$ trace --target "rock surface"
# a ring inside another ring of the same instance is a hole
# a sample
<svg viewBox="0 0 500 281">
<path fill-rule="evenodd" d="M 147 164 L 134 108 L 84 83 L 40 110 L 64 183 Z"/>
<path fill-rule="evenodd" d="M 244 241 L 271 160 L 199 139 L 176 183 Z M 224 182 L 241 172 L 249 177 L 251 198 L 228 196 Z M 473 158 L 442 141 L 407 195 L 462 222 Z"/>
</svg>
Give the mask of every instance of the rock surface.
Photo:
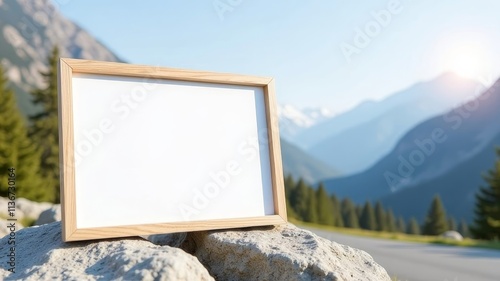
<svg viewBox="0 0 500 281">
<path fill-rule="evenodd" d="M 56 222 L 37 227 L 26 228 L 16 233 L 16 257 L 15 274 L 8 271 L 8 257 L 3 254 L 8 252 L 7 243 L 7 237 L 1 238 L 0 243 L 1 252 L 0 261 L 0 279 L 11 280 L 214 280 L 196 258 L 180 249 L 167 246 L 158 246 L 139 238 L 135 239 L 122 239 L 99 241 L 62 243 L 60 222 Z"/>
<path fill-rule="evenodd" d="M 189 233 L 184 247 L 187 251 L 193 253 L 217 280 L 285 280 L 289 281 L 304 280 L 391 280 L 385 269 L 376 263 L 370 255 L 365 252 L 321 238 L 309 231 L 288 224 L 283 226 L 264 228 L 257 228 L 249 230 L 220 231 Z"/>
</svg>

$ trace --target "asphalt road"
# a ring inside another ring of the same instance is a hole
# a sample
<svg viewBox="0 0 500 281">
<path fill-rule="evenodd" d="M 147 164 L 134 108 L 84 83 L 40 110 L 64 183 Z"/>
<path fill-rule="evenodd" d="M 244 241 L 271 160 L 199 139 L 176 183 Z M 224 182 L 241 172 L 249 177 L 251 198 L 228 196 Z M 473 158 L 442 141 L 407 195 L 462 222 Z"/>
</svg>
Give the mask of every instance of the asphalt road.
<svg viewBox="0 0 500 281">
<path fill-rule="evenodd" d="M 433 245 L 363 237 L 353 236 L 332 232 L 310 228 L 306 228 L 320 236 L 336 242 L 366 251 L 381 265 L 387 270 L 390 276 L 398 280 L 419 281 L 500 281 L 500 251 L 484 249 Z"/>
</svg>

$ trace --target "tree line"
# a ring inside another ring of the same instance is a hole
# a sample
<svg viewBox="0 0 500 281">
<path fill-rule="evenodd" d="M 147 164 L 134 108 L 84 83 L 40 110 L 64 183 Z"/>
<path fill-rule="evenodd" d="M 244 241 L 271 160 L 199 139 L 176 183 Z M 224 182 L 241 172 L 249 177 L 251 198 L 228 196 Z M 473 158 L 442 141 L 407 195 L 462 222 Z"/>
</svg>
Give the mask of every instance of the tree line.
<svg viewBox="0 0 500 281">
<path fill-rule="evenodd" d="M 439 195 L 435 195 L 428 209 L 426 217 L 421 224 L 413 217 L 406 222 L 402 216 L 396 217 L 392 210 L 384 208 L 380 201 L 376 202 L 374 208 L 369 201 L 361 205 L 354 204 L 348 197 L 340 201 L 335 195 L 328 195 L 322 183 L 315 189 L 300 179 L 296 182 L 292 176 L 288 175 L 285 179 L 285 184 L 287 208 L 289 217 L 302 221 L 338 227 L 357 228 L 374 231 L 397 232 L 410 234 L 439 235 L 448 230 L 455 230 L 465 237 L 472 237 L 479 239 L 500 241 L 500 148 L 496 149 L 497 159 L 493 168 L 483 175 L 486 185 L 481 187 L 475 197 L 474 221 L 470 226 L 463 218 L 458 225 L 455 219 L 447 215 Z"/>
<path fill-rule="evenodd" d="M 384 232 L 403 233 L 418 235 L 439 235 L 448 230 L 454 230 L 459 232 L 465 237 L 469 237 L 469 228 L 465 220 L 461 220 L 458 226 L 456 220 L 452 217 L 447 217 L 446 212 L 439 196 L 435 196 L 430 205 L 425 220 L 420 224 L 416 218 L 411 218 L 407 221 L 401 216 L 396 216 L 390 208 L 385 208 L 381 202 L 377 201 L 374 206 L 369 200 L 365 204 L 357 205 L 348 198 L 340 200 L 334 195 L 328 195 L 322 183 L 316 189 L 301 179 L 297 181 L 289 174 L 285 179 L 286 198 L 288 217 L 302 221 L 332 226 Z"/>
<path fill-rule="evenodd" d="M 37 113 L 32 115 L 26 120 L 19 110 L 14 93 L 9 86 L 3 70 L 0 64 L 0 196 L 8 197 L 7 184 L 7 169 L 13 167 L 17 170 L 16 187 L 16 195 L 34 201 L 59 202 L 59 158 L 58 135 L 58 108 L 57 85 L 57 65 L 59 57 L 59 50 L 55 47 L 47 60 L 47 69 L 40 72 L 43 78 L 45 86 L 31 91 L 32 102 L 40 109 Z"/>
</svg>

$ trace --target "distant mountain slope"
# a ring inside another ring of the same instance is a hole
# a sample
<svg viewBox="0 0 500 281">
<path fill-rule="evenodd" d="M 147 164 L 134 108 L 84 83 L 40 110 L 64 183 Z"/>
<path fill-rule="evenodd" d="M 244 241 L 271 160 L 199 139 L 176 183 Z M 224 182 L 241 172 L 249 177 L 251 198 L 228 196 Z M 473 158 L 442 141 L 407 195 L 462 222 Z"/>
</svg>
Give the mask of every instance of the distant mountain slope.
<svg viewBox="0 0 500 281">
<path fill-rule="evenodd" d="M 325 181 L 328 190 L 342 197 L 349 197 L 358 202 L 383 198 L 389 207 L 393 207 L 403 213 L 409 214 L 421 208 L 416 214 L 420 214 L 427 208 L 430 196 L 436 192 L 440 193 L 448 208 L 452 214 L 461 216 L 470 211 L 472 196 L 481 181 L 479 173 L 487 169 L 491 166 L 494 155 L 493 146 L 500 145 L 500 128 L 499 124 L 500 116 L 500 79 L 489 89 L 475 99 L 443 115 L 428 120 L 420 124 L 405 135 L 391 152 L 372 167 L 364 172 L 349 176 Z"/>
<path fill-rule="evenodd" d="M 473 212 L 475 201 L 475 195 L 480 186 L 486 185 L 481 175 L 484 174 L 493 167 L 495 160 L 494 146 L 500 146 L 500 134 L 496 134 L 498 135 L 478 153 L 468 160 L 463 162 L 447 172 L 431 180 L 386 196 L 381 200 L 385 206 L 390 206 L 395 212 L 408 218 L 414 216 L 422 221 L 426 214 L 427 208 L 436 193 L 440 194 L 444 205 L 448 213 L 453 215 L 456 218 L 463 218 L 469 221 L 473 220 Z"/>
<path fill-rule="evenodd" d="M 450 109 L 468 96 L 472 95 L 478 86 L 477 82 L 461 78 L 452 74 L 445 74 L 431 81 L 417 84 L 410 88 L 398 93 L 393 97 L 378 103 L 378 107 L 387 108 L 384 112 L 364 123 L 352 127 L 339 133 L 334 134 L 307 150 L 314 156 L 331 166 L 338 167 L 345 174 L 351 174 L 365 170 L 374 164 L 383 156 L 390 152 L 400 138 L 411 128 L 426 119 L 444 112 Z"/>
<path fill-rule="evenodd" d="M 294 138 L 295 142 L 299 144 L 304 149 L 309 149 L 313 146 L 328 138 L 328 137 L 341 132 L 351 127 L 361 124 L 382 113 L 385 109 L 377 107 L 377 102 L 371 101 L 366 101 L 351 110 L 329 119 L 317 125 L 304 130 Z"/>
<path fill-rule="evenodd" d="M 280 136 L 290 142 L 294 143 L 296 135 L 310 127 L 322 122 L 327 119 L 332 117 L 333 113 L 329 110 L 325 108 L 310 108 L 300 109 L 292 105 L 286 104 L 278 106 L 278 111 L 280 130 Z"/>
<path fill-rule="evenodd" d="M 296 146 L 282 139 L 281 144 L 283 167 L 285 175 L 290 174 L 296 178 L 303 178 L 306 182 L 313 183 L 328 178 L 339 175 L 338 172 L 312 157 Z"/>
<path fill-rule="evenodd" d="M 118 57 L 88 33 L 72 22 L 61 15 L 57 9 L 53 6 L 51 1 L 32 1 L 13 0 L 9 1 L 0 1 L 0 62 L 4 68 L 9 79 L 17 95 L 17 100 L 21 110 L 26 115 L 37 111 L 32 103 L 29 93 L 34 87 L 42 86 L 42 79 L 39 71 L 44 69 L 46 59 L 54 45 L 60 46 L 61 57 L 67 57 L 113 61 L 121 61 Z"/>
</svg>

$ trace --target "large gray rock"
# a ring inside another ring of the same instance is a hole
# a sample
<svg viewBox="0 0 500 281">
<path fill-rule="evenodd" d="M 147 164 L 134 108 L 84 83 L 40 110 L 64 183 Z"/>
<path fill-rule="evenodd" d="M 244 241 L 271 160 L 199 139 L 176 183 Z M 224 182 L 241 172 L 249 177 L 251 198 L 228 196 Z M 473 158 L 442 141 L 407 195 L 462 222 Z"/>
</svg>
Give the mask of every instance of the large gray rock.
<svg viewBox="0 0 500 281">
<path fill-rule="evenodd" d="M 62 220 L 61 219 L 61 208 L 60 204 L 56 204 L 41 213 L 35 223 L 35 225 L 42 225 Z"/>
<path fill-rule="evenodd" d="M 241 230 L 201 232 L 188 234 L 184 247 L 187 251 L 193 253 L 217 280 L 284 280 L 288 281 L 305 280 L 391 280 L 385 269 L 376 263 L 370 255 L 365 252 L 321 238 L 309 231 L 301 229 L 289 224 L 284 226 Z"/>
<path fill-rule="evenodd" d="M 121 239 L 85 242 L 62 243 L 60 222 L 56 222 L 37 227 L 24 228 L 16 233 L 16 273 L 9 273 L 8 267 L 7 245 L 7 236 L 0 240 L 1 255 L 0 260 L 0 279 L 11 280 L 213 280 L 205 268 L 199 263 L 197 259 L 180 249 L 167 246 L 158 246 L 141 239 Z"/>
</svg>

